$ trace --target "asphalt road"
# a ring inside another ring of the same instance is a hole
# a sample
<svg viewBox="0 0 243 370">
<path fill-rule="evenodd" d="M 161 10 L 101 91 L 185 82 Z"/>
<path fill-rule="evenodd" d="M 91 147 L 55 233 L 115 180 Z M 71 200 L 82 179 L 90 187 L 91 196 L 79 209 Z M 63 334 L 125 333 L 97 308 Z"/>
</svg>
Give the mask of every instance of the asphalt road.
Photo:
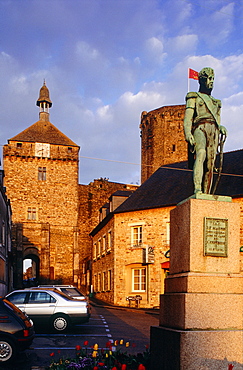
<svg viewBox="0 0 243 370">
<path fill-rule="evenodd" d="M 26 351 L 19 356 L 15 362 L 8 367 L 1 366 L 1 370 L 32 370 L 38 366 L 48 366 L 52 360 L 62 357 L 75 356 L 75 346 L 80 345 L 83 349 L 85 341 L 86 347 L 90 347 L 97 343 L 100 348 L 105 348 L 108 341 L 111 341 L 114 348 L 121 348 L 130 353 L 136 353 L 145 351 L 150 342 L 150 327 L 158 325 L 159 318 L 157 313 L 152 311 L 110 308 L 97 306 L 92 308 L 92 314 L 89 323 L 78 327 L 65 334 L 48 334 L 44 332 L 40 332 L 36 333 L 36 337 L 33 342 L 31 349 Z M 117 341 L 120 343 L 122 339 L 124 344 L 117 347 L 113 344 Z M 125 347 L 125 342 L 129 342 L 129 347 Z"/>
</svg>

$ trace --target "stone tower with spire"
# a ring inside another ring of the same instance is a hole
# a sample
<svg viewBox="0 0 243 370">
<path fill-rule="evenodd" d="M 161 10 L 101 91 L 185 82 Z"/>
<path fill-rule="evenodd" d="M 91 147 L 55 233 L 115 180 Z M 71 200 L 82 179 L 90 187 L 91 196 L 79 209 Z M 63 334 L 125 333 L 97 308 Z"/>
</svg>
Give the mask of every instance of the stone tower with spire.
<svg viewBox="0 0 243 370">
<path fill-rule="evenodd" d="M 45 81 L 40 90 L 40 94 L 36 104 L 39 108 L 39 120 L 32 125 L 9 140 L 3 149 L 4 184 L 7 190 L 7 195 L 11 202 L 13 227 L 13 242 L 16 252 L 15 258 L 17 265 L 14 282 L 15 287 L 22 286 L 22 258 L 26 259 L 30 258 L 33 262 L 32 267 L 34 276 L 41 282 L 62 280 L 62 283 L 69 282 L 75 283 L 79 264 L 78 241 L 78 176 L 79 146 L 57 129 L 49 120 L 49 109 L 53 105 Z"/>
</svg>

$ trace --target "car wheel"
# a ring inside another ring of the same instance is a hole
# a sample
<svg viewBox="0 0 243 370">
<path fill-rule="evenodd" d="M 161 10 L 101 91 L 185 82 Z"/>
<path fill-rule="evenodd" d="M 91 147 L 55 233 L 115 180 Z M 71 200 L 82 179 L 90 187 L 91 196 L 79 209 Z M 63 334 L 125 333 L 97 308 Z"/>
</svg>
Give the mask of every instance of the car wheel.
<svg viewBox="0 0 243 370">
<path fill-rule="evenodd" d="M 69 326 L 69 320 L 67 316 L 60 314 L 55 316 L 54 315 L 52 322 L 52 326 L 54 330 L 54 331 L 58 332 L 62 332 L 67 331 L 67 330 Z"/>
<path fill-rule="evenodd" d="M 0 363 L 7 363 L 11 361 L 12 361 L 16 354 L 16 346 L 8 339 L 0 339 Z"/>
</svg>

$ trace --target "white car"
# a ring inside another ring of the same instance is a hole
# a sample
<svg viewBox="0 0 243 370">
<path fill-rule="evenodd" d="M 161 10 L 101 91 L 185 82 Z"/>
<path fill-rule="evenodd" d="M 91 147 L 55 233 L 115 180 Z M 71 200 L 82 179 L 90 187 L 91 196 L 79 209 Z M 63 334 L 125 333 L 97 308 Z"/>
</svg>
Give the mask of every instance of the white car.
<svg viewBox="0 0 243 370">
<path fill-rule="evenodd" d="M 54 289 L 50 290 L 37 288 L 38 289 L 32 288 L 29 289 L 17 290 L 10 293 L 5 297 L 14 304 L 32 319 L 36 327 L 46 325 L 53 330 L 57 332 L 64 332 L 72 325 L 78 325 L 89 321 L 90 315 L 90 306 L 87 300 L 83 301 L 74 299 L 61 292 Z"/>
<path fill-rule="evenodd" d="M 43 288 L 50 289 L 54 288 L 75 299 L 82 300 L 88 300 L 88 297 L 84 294 L 76 287 L 72 285 L 39 285 L 38 288 Z"/>
</svg>

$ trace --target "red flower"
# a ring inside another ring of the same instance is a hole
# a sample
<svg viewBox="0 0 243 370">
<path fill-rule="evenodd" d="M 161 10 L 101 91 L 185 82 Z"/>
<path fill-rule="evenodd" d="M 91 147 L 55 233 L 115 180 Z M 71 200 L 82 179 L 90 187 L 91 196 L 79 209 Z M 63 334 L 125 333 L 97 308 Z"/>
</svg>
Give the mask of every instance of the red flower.
<svg viewBox="0 0 243 370">
<path fill-rule="evenodd" d="M 121 369 L 122 370 L 126 370 L 127 369 L 127 365 L 126 364 L 122 364 Z"/>
<path fill-rule="evenodd" d="M 56 354 L 53 352 L 49 354 L 51 355 L 50 356 L 52 357 Z"/>
<path fill-rule="evenodd" d="M 232 370 L 234 367 L 234 365 L 230 364 L 228 366 L 228 370 Z"/>
<path fill-rule="evenodd" d="M 86 339 L 84 342 L 85 347 L 86 346 L 88 346 L 88 341 Z"/>
<path fill-rule="evenodd" d="M 136 370 L 146 370 L 145 366 L 143 364 L 139 364 L 138 369 Z"/>
<path fill-rule="evenodd" d="M 76 347 L 75 347 L 77 351 L 80 351 L 81 350 L 81 346 L 80 345 L 76 345 Z"/>
<path fill-rule="evenodd" d="M 59 355 L 61 352 L 61 350 L 56 351 L 58 352 Z"/>
<path fill-rule="evenodd" d="M 100 366 L 104 366 L 106 364 L 102 362 L 99 362 L 98 365 Z"/>
<path fill-rule="evenodd" d="M 110 370 L 117 370 L 117 367 L 114 367 Z"/>
<path fill-rule="evenodd" d="M 93 370 L 98 370 L 98 368 L 99 367 L 95 366 L 94 365 Z"/>
<path fill-rule="evenodd" d="M 106 348 L 110 348 L 112 345 L 111 341 L 108 341 L 106 344 Z"/>
</svg>

